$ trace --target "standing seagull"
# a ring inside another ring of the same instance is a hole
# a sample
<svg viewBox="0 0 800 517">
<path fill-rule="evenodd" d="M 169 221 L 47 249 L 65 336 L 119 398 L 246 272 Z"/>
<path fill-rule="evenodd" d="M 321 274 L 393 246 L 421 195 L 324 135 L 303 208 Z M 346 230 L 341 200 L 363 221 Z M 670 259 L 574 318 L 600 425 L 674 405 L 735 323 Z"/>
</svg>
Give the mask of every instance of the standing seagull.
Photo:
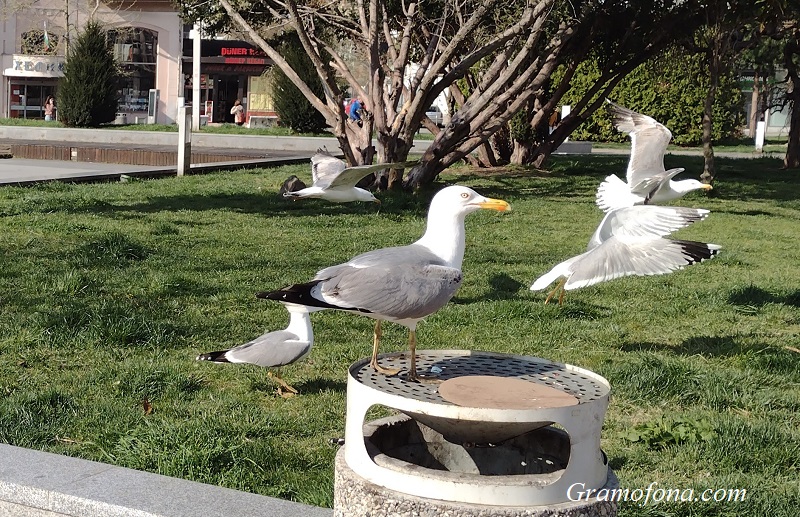
<svg viewBox="0 0 800 517">
<path fill-rule="evenodd" d="M 355 185 L 366 176 L 377 171 L 389 168 L 404 168 L 414 164 L 415 162 L 381 164 L 347 167 L 345 162 L 331 155 L 324 150 L 318 149 L 317 153 L 311 157 L 313 186 L 296 191 L 283 193 L 284 197 L 294 200 L 308 198 L 320 198 L 336 203 L 357 201 L 381 203 L 372 193 Z"/>
<path fill-rule="evenodd" d="M 309 354 L 313 345 L 313 332 L 307 308 L 301 305 L 288 304 L 285 304 L 290 316 L 289 324 L 286 329 L 267 333 L 244 344 L 231 349 L 206 353 L 199 355 L 196 360 L 209 361 L 220 363 L 247 363 L 268 368 L 284 366 L 300 360 Z M 277 375 L 270 372 L 270 376 L 274 378 L 279 384 L 278 393 L 283 396 L 297 394 L 297 390 L 289 385 Z M 288 391 L 284 393 L 281 387 Z"/>
<path fill-rule="evenodd" d="M 651 117 L 640 114 L 607 100 L 611 106 L 610 110 L 614 117 L 615 127 L 620 131 L 630 133 L 632 148 L 627 170 L 627 184 L 615 175 L 608 175 L 598 188 L 595 202 L 605 212 L 621 207 L 667 201 L 676 199 L 693 190 L 701 189 L 710 190 L 712 186 L 693 179 L 677 181 L 671 179 L 685 169 L 679 168 L 665 170 L 663 161 L 666 150 L 672 135 L 668 129 Z"/>
<path fill-rule="evenodd" d="M 420 239 L 407 246 L 378 249 L 358 255 L 347 262 L 320 270 L 310 282 L 292 285 L 276 291 L 261 293 L 257 297 L 308 306 L 310 310 L 337 309 L 360 314 L 375 319 L 373 350 L 370 364 L 375 370 L 387 375 L 395 375 L 400 371 L 381 367 L 377 360 L 381 336 L 381 321 L 391 321 L 409 328 L 410 369 L 408 379 L 417 381 L 416 360 L 416 327 L 419 321 L 443 307 L 454 295 L 462 281 L 461 269 L 465 247 L 464 216 L 479 209 L 510 210 L 510 205 L 504 201 L 485 197 L 466 187 L 452 186 L 443 189 L 434 196 L 429 209 L 426 231 Z"/>
<path fill-rule="evenodd" d="M 664 274 L 715 257 L 721 246 L 691 241 L 667 239 L 663 237 L 692 223 L 707 218 L 709 210 L 678 207 L 646 206 L 639 205 L 613 210 L 606 214 L 590 240 L 586 252 L 560 263 L 536 280 L 529 289 L 536 291 L 544 289 L 554 281 L 561 278 L 559 283 L 546 298 L 545 304 L 560 290 L 559 305 L 563 302 L 565 291 L 583 287 L 625 276 L 636 275 L 640 276 Z"/>
</svg>

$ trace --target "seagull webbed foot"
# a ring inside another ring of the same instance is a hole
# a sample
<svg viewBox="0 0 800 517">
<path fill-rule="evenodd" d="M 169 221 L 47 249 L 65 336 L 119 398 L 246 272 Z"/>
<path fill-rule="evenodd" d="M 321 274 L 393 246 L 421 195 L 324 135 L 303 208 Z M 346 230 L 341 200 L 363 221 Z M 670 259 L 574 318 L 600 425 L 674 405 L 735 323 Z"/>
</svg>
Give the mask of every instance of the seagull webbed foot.
<svg viewBox="0 0 800 517">
<path fill-rule="evenodd" d="M 564 286 L 568 278 L 564 277 L 560 281 L 552 291 L 547 296 L 544 303 L 548 304 L 555 294 L 559 292 L 558 303 L 560 305 L 562 305 L 565 297 L 565 291 Z"/>
<path fill-rule="evenodd" d="M 398 374 L 402 370 L 398 368 L 389 368 L 381 366 L 376 359 L 370 361 L 370 366 L 377 372 L 387 376 L 394 376 Z"/>
<path fill-rule="evenodd" d="M 283 398 L 289 398 L 295 395 L 299 394 L 298 390 L 294 388 L 287 383 L 277 374 L 271 371 L 266 374 L 272 379 L 279 385 L 276 390 L 276 393 Z"/>
</svg>

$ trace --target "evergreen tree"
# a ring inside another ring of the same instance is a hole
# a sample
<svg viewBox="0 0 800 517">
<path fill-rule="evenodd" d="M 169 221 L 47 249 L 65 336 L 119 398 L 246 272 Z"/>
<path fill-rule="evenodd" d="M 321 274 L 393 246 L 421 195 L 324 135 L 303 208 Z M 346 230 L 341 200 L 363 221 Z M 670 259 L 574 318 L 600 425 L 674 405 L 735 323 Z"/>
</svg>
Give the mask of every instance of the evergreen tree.
<svg viewBox="0 0 800 517">
<path fill-rule="evenodd" d="M 678 145 L 702 145 L 704 103 L 710 82 L 707 64 L 703 55 L 688 52 L 679 47 L 673 47 L 658 57 L 643 63 L 621 81 L 608 98 L 626 107 L 654 118 L 669 128 L 673 134 L 671 143 Z M 729 71 L 720 76 L 713 105 L 714 123 L 711 136 L 715 143 L 737 138 L 744 123 L 743 97 L 737 75 Z M 615 129 L 608 109 L 599 109 L 570 135 L 576 140 L 628 142 L 628 135 Z M 574 104 L 602 74 L 597 62 L 587 61 L 581 65 L 574 81 L 575 87 L 563 96 L 563 104 Z"/>
<path fill-rule="evenodd" d="M 118 104 L 117 90 L 119 81 L 118 70 L 106 33 L 100 24 L 94 21 L 89 21 L 68 54 L 64 69 L 64 75 L 59 84 L 59 102 L 58 115 L 61 122 L 70 127 L 95 127 L 114 120 Z"/>
<path fill-rule="evenodd" d="M 273 96 L 274 107 L 279 117 L 280 124 L 300 133 L 322 133 L 327 126 L 324 116 L 313 107 L 294 84 L 278 67 L 273 67 L 272 72 Z M 325 97 L 322 83 L 313 64 L 303 48 L 296 34 L 292 33 L 287 35 L 279 48 L 279 52 L 298 74 L 304 79 L 315 94 L 321 98 Z"/>
</svg>

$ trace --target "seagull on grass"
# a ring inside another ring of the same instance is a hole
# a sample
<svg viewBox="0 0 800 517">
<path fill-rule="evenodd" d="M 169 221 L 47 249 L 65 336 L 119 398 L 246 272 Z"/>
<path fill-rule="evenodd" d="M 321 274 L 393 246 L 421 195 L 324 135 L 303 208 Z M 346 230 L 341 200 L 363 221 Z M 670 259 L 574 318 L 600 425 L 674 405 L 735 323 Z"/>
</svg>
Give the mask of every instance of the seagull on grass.
<svg viewBox="0 0 800 517">
<path fill-rule="evenodd" d="M 610 110 L 614 117 L 614 124 L 617 129 L 630 135 L 632 147 L 627 169 L 627 184 L 615 175 L 608 175 L 598 188 L 596 196 L 596 204 L 605 212 L 618 208 L 635 205 L 664 202 L 676 199 L 691 191 L 700 189 L 711 190 L 712 186 L 693 179 L 675 181 L 671 178 L 684 171 L 683 167 L 665 170 L 663 161 L 666 150 L 672 136 L 671 131 L 651 117 L 638 113 L 607 100 L 610 105 Z"/>
<path fill-rule="evenodd" d="M 416 327 L 421 320 L 439 310 L 454 296 L 462 281 L 461 269 L 465 248 L 465 230 L 464 221 L 467 214 L 482 209 L 505 211 L 511 208 L 505 201 L 484 197 L 468 187 L 450 186 L 439 191 L 431 201 L 425 234 L 418 240 L 407 246 L 384 248 L 363 253 L 344 263 L 322 269 L 307 283 L 292 285 L 276 291 L 260 293 L 259 297 L 305 306 L 311 310 L 336 309 L 359 314 L 375 319 L 371 365 L 377 371 L 387 375 L 396 375 L 399 370 L 382 367 L 378 362 L 382 321 L 391 321 L 407 327 L 409 331 L 408 345 L 410 352 L 409 380 L 417 380 L 416 361 Z"/>
<path fill-rule="evenodd" d="M 534 291 L 543 290 L 556 280 L 561 279 L 557 286 L 547 296 L 545 304 L 560 290 L 559 305 L 563 302 L 565 291 L 588 286 L 601 282 L 632 275 L 640 276 L 665 274 L 714 257 L 722 247 L 718 245 L 691 241 L 668 239 L 664 237 L 679 229 L 706 218 L 709 210 L 691 208 L 638 205 L 612 210 L 606 214 L 590 240 L 586 252 L 560 263 L 536 280 L 529 289 Z"/>
<path fill-rule="evenodd" d="M 198 356 L 197 360 L 221 363 L 246 363 L 268 368 L 274 368 L 294 363 L 306 357 L 311 351 L 313 344 L 313 332 L 307 308 L 301 305 L 285 304 L 290 316 L 290 320 L 286 329 L 266 333 L 242 345 L 226 350 L 205 353 Z M 279 384 L 278 394 L 282 396 L 289 396 L 299 393 L 276 374 L 271 371 L 267 374 Z"/>
<path fill-rule="evenodd" d="M 417 162 L 390 163 L 347 167 L 347 163 L 331 155 L 325 150 L 320 149 L 311 157 L 313 185 L 300 190 L 283 193 L 284 197 L 292 199 L 318 198 L 337 203 L 361 201 L 381 203 L 371 192 L 355 186 L 361 179 L 370 174 L 385 169 L 405 168 Z"/>
</svg>

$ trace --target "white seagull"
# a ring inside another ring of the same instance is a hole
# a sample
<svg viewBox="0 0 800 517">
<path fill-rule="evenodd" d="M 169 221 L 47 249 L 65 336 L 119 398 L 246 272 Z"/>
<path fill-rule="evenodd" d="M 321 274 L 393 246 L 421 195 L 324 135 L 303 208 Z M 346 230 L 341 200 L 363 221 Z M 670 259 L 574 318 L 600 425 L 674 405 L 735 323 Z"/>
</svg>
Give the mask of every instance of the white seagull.
<svg viewBox="0 0 800 517">
<path fill-rule="evenodd" d="M 627 169 L 627 184 L 615 175 L 608 175 L 598 188 L 596 196 L 596 204 L 605 212 L 618 208 L 640 204 L 646 204 L 669 201 L 680 197 L 691 191 L 699 189 L 711 190 L 712 186 L 693 179 L 677 181 L 671 179 L 685 169 L 679 168 L 665 170 L 663 159 L 672 134 L 665 126 L 648 116 L 640 114 L 607 100 L 614 118 L 615 127 L 620 131 L 629 133 L 632 147 Z"/>
<path fill-rule="evenodd" d="M 290 320 L 286 329 L 266 333 L 242 345 L 226 350 L 205 353 L 198 356 L 197 360 L 221 363 L 246 363 L 268 368 L 278 367 L 288 365 L 305 358 L 311 351 L 313 344 L 313 332 L 307 308 L 301 305 L 285 304 L 290 316 Z M 270 376 L 274 378 L 288 393 L 296 394 L 297 390 L 286 383 L 276 374 L 270 372 Z M 286 396 L 285 392 L 278 388 L 279 395 Z"/>
<path fill-rule="evenodd" d="M 583 287 L 625 276 L 636 275 L 640 276 L 665 274 L 714 257 L 722 247 L 718 245 L 691 241 L 667 239 L 663 237 L 679 229 L 706 218 L 709 210 L 691 208 L 638 205 L 612 210 L 606 214 L 590 240 L 586 252 L 560 263 L 536 280 L 529 289 L 535 291 L 542 290 L 561 277 L 559 284 L 548 295 L 545 304 L 560 290 L 559 304 L 563 303 L 564 291 Z"/>
<path fill-rule="evenodd" d="M 291 192 L 285 192 L 283 196 L 294 200 L 309 198 L 318 198 L 337 203 L 361 201 L 381 203 L 371 192 L 355 186 L 359 181 L 369 174 L 388 168 L 405 168 L 417 162 L 410 162 L 367 165 L 347 167 L 347 163 L 318 148 L 317 153 L 311 157 L 313 182 L 311 187 Z"/>
<path fill-rule="evenodd" d="M 504 201 L 485 197 L 466 187 L 451 186 L 443 189 L 434 196 L 430 205 L 425 233 L 418 241 L 406 246 L 377 249 L 361 254 L 344 263 L 321 269 L 309 283 L 292 285 L 276 291 L 260 293 L 259 297 L 308 306 L 310 311 L 329 309 L 336 309 L 360 314 L 375 319 L 373 352 L 370 364 L 375 370 L 388 375 L 395 375 L 400 371 L 382 367 L 377 363 L 381 334 L 381 321 L 392 321 L 408 328 L 410 357 L 409 380 L 417 380 L 416 362 L 416 327 L 419 321 L 439 310 L 454 296 L 462 281 L 461 269 L 465 247 L 465 215 L 480 209 L 509 210 L 511 206 Z"/>
</svg>

